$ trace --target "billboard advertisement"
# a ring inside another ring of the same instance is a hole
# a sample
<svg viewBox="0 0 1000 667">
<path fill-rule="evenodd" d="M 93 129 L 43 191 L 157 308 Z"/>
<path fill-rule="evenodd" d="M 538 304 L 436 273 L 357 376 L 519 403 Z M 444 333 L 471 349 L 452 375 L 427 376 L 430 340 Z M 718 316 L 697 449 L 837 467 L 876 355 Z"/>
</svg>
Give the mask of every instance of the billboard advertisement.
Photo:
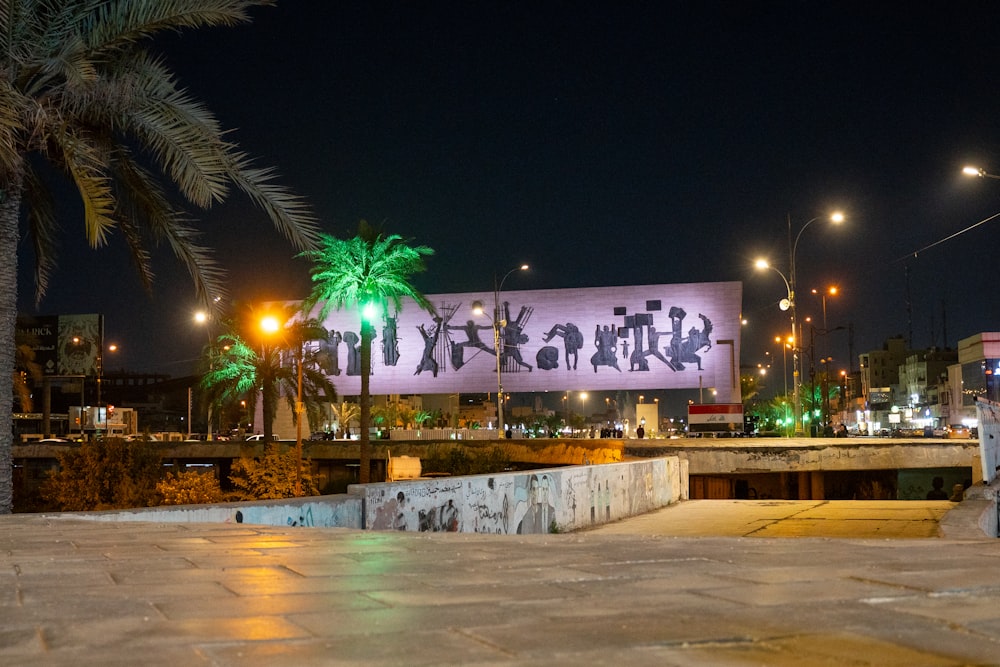
<svg viewBox="0 0 1000 667">
<path fill-rule="evenodd" d="M 35 361 L 46 376 L 77 376 L 81 375 L 96 376 L 100 349 L 102 344 L 103 328 L 102 316 L 97 314 L 42 316 L 18 316 L 17 321 L 17 337 L 19 344 L 26 344 L 32 349 Z"/>
<path fill-rule="evenodd" d="M 409 301 L 376 322 L 372 353 L 371 393 L 379 394 L 496 392 L 497 388 L 497 362 L 498 348 L 504 392 L 690 389 L 717 387 L 719 401 L 727 401 L 732 375 L 738 376 L 742 283 L 722 282 L 502 292 L 496 300 L 493 292 L 427 295 L 436 312 L 432 315 Z M 360 394 L 360 314 L 355 310 L 333 311 L 323 324 L 330 334 L 322 343 L 332 361 L 327 371 L 341 396 Z"/>
</svg>

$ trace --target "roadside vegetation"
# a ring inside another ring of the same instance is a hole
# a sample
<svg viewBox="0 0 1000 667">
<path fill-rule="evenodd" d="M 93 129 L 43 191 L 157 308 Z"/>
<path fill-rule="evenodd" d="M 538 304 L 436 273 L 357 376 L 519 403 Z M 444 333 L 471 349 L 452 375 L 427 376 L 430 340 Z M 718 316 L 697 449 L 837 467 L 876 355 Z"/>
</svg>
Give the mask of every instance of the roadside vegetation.
<svg viewBox="0 0 1000 667">
<path fill-rule="evenodd" d="M 167 471 L 154 445 L 147 441 L 126 442 L 120 439 L 106 439 L 99 441 L 81 443 L 80 447 L 59 454 L 59 468 L 51 471 L 39 489 L 40 503 L 29 508 L 35 511 L 78 511 L 123 509 L 141 507 L 287 498 L 295 497 L 297 458 L 294 448 L 283 452 L 276 443 L 268 445 L 261 457 L 243 457 L 235 461 L 228 480 L 231 490 L 225 491 L 214 471 Z M 302 480 L 303 495 L 317 495 L 319 491 L 309 471 L 311 467 L 306 460 Z"/>
</svg>

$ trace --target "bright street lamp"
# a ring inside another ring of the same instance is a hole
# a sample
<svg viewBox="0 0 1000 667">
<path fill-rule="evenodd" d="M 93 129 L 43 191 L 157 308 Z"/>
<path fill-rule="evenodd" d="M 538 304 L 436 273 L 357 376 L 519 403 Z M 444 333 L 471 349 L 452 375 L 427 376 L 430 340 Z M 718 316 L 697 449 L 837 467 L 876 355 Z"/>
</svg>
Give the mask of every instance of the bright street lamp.
<svg viewBox="0 0 1000 667">
<path fill-rule="evenodd" d="M 962 168 L 962 172 L 964 175 L 984 178 L 1000 179 L 1000 175 L 991 174 L 987 172 L 984 169 L 974 166 L 969 165 Z"/>
<path fill-rule="evenodd" d="M 787 278 L 777 269 L 769 265 L 766 260 L 758 260 L 755 265 L 760 269 L 772 269 L 782 277 L 786 285 L 787 293 L 787 298 L 779 304 L 782 310 L 790 310 L 790 316 L 793 346 L 793 394 L 795 425 L 796 434 L 802 433 L 800 381 L 801 373 L 800 366 L 799 327 L 796 320 L 796 302 L 795 298 L 796 280 L 796 264 L 797 248 L 803 232 L 816 221 L 823 219 L 822 217 L 814 217 L 803 224 L 793 238 L 792 233 L 792 222 L 789 214 L 787 218 L 789 247 L 789 274 Z M 834 212 L 826 219 L 833 224 L 840 224 L 846 219 L 842 212 Z"/>
<path fill-rule="evenodd" d="M 836 296 L 839 292 L 839 288 L 836 286 L 830 286 L 824 291 L 820 291 L 812 288 L 811 293 L 821 297 L 823 321 L 823 329 L 827 329 L 827 309 L 826 305 L 827 301 L 827 296 Z"/>
<path fill-rule="evenodd" d="M 302 436 L 302 422 L 305 411 L 302 399 L 303 387 L 303 373 L 302 369 L 304 358 L 304 342 L 301 338 L 297 343 L 298 350 L 297 373 L 297 394 L 295 410 L 296 414 L 296 457 L 297 461 L 295 483 L 295 493 L 297 497 L 302 496 L 302 471 L 303 467 Z M 273 334 L 282 329 L 282 324 L 275 316 L 265 316 L 260 321 L 260 328 L 267 335 Z M 270 434 L 265 433 L 264 440 L 270 443 Z"/>
</svg>

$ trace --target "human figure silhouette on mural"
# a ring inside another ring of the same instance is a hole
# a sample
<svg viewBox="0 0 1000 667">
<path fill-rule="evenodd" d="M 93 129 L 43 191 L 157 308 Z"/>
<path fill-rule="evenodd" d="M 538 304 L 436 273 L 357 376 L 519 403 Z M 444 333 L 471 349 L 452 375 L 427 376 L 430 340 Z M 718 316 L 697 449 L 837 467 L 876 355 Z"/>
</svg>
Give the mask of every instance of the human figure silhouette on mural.
<svg viewBox="0 0 1000 667">
<path fill-rule="evenodd" d="M 529 340 L 528 336 L 523 333 L 524 327 L 530 317 L 532 309 L 522 306 L 516 320 L 511 322 L 510 315 L 509 302 L 504 302 L 503 306 L 506 325 L 502 328 L 503 344 L 501 351 L 501 358 L 503 362 L 509 359 L 513 360 L 518 366 L 527 368 L 530 373 L 533 367 L 522 360 L 519 346 Z"/>
<path fill-rule="evenodd" d="M 595 346 L 597 350 L 591 359 L 595 374 L 598 366 L 610 366 L 621 372 L 616 358 L 617 338 L 617 331 L 605 324 L 602 330 L 601 325 L 596 325 L 595 336 Z"/>
<path fill-rule="evenodd" d="M 672 336 L 669 348 L 670 359 L 668 363 L 669 367 L 676 371 L 684 370 L 684 363 L 696 363 L 698 370 L 702 370 L 701 357 L 695 353 L 703 347 L 711 350 L 711 343 L 709 336 L 713 329 L 712 322 L 703 314 L 698 315 L 705 325 L 702 331 L 692 327 L 688 333 L 688 337 L 684 338 L 682 332 L 682 323 L 687 314 L 681 307 L 670 307 L 669 316 L 672 321 Z"/>
<path fill-rule="evenodd" d="M 424 348 L 420 362 L 418 364 L 414 375 L 420 374 L 423 370 L 432 370 L 433 377 L 437 377 L 439 366 L 433 355 L 440 334 L 442 319 L 438 317 L 433 318 L 434 323 L 434 327 L 431 333 L 426 331 L 424 324 L 419 325 L 418 329 L 423 337 L 424 343 Z"/>
<path fill-rule="evenodd" d="M 335 330 L 331 330 L 325 340 L 320 341 L 319 346 L 320 350 L 321 364 L 323 371 L 329 375 L 338 376 L 342 373 L 339 367 L 339 346 L 342 340 L 341 334 Z"/>
<path fill-rule="evenodd" d="M 489 347 L 479 338 L 479 331 L 492 329 L 492 325 L 478 325 L 472 320 L 468 320 L 465 325 L 448 325 L 446 330 L 458 331 L 462 331 L 466 334 L 467 340 L 459 342 L 451 341 L 451 359 L 453 367 L 457 370 L 463 366 L 465 362 L 464 357 L 464 348 L 471 347 L 480 349 L 492 355 L 496 354 L 494 349 Z"/>
<path fill-rule="evenodd" d="M 665 332 L 658 332 L 654 326 L 650 326 L 647 333 L 648 343 L 649 347 L 646 351 L 646 355 L 651 355 L 657 358 L 669 366 L 669 362 L 659 350 L 659 340 L 661 336 L 665 335 Z"/>
<path fill-rule="evenodd" d="M 361 374 L 360 365 L 360 339 L 358 335 L 350 330 L 343 333 L 343 341 L 348 346 L 347 361 L 347 369 L 346 374 L 349 376 L 356 376 Z"/>
<path fill-rule="evenodd" d="M 397 331 L 397 319 L 394 317 L 387 317 L 383 332 L 382 349 L 383 347 L 383 361 L 385 366 L 395 366 L 399 358 Z"/>
<path fill-rule="evenodd" d="M 549 342 L 553 337 L 558 336 L 562 337 L 564 341 L 565 355 L 567 370 L 577 370 L 578 352 L 583 346 L 583 336 L 578 327 L 572 323 L 567 323 L 566 325 L 558 324 L 554 325 L 543 338 L 544 342 Z M 569 362 L 572 356 L 572 364 Z"/>
</svg>

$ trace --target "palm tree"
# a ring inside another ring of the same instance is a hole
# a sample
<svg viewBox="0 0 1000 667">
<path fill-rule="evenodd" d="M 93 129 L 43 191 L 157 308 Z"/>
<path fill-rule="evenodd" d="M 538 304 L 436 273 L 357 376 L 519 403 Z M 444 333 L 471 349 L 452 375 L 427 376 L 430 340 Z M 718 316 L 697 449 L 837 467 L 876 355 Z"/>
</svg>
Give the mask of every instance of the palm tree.
<svg viewBox="0 0 1000 667">
<path fill-rule="evenodd" d="M 281 335 L 267 337 L 256 330 L 257 323 L 253 309 L 247 309 L 241 317 L 225 321 L 225 331 L 207 348 L 201 385 L 213 407 L 220 408 L 226 404 L 247 398 L 249 412 L 255 409 L 258 391 L 262 398 L 264 441 L 271 440 L 278 401 L 284 396 L 297 422 L 299 415 L 294 409 L 298 396 L 298 364 L 302 369 L 302 397 L 308 422 L 318 423 L 322 405 L 335 398 L 337 392 L 330 381 L 324 351 L 307 343 L 326 339 L 327 331 L 313 319 L 295 319 L 291 309 L 277 309 L 286 324 Z M 259 348 L 248 341 L 260 340 Z"/>
<path fill-rule="evenodd" d="M 433 254 L 433 250 L 425 246 L 409 247 L 399 235 L 384 235 L 362 219 L 356 236 L 346 241 L 323 234 L 318 248 L 301 253 L 315 262 L 311 270 L 313 289 L 304 309 L 310 312 L 315 305 L 320 304 L 318 319 L 323 321 L 333 309 L 355 308 L 359 310 L 361 335 L 360 358 L 361 366 L 360 425 L 360 483 L 367 483 L 370 478 L 371 449 L 369 428 L 371 419 L 370 389 L 371 351 L 374 329 L 370 319 L 375 313 L 365 313 L 371 307 L 381 310 L 383 317 L 387 315 L 390 302 L 398 312 L 402 307 L 402 297 L 409 297 L 420 307 L 433 314 L 434 308 L 409 281 L 411 275 L 426 270 L 423 257 Z"/>
<path fill-rule="evenodd" d="M 83 204 L 83 230 L 92 248 L 104 246 L 117 230 L 134 257 L 141 281 L 149 288 L 152 281 L 150 244 L 166 243 L 191 274 L 197 296 L 209 307 L 223 291 L 223 272 L 208 249 L 198 244 L 188 216 L 175 205 L 178 195 L 201 210 L 226 200 L 232 186 L 246 194 L 265 211 L 278 230 L 300 251 L 313 248 L 319 231 L 304 202 L 273 181 L 274 171 L 256 166 L 226 135 L 213 115 L 175 83 L 175 77 L 161 59 L 148 53 L 146 40 L 158 32 L 248 22 L 250 6 L 273 4 L 273 0 L 69 0 L 63 2 L 3 0 L 0 9 L 0 273 L 0 514 L 12 511 L 12 395 L 20 217 L 23 210 L 35 257 L 36 302 L 45 294 L 49 276 L 56 267 L 55 242 L 60 231 L 53 196 L 42 179 L 53 167 L 75 185 Z"/>
<path fill-rule="evenodd" d="M 360 406 L 355 403 L 343 402 L 340 406 L 333 405 L 332 410 L 334 418 L 338 425 L 339 430 L 343 431 L 348 438 L 350 431 L 350 423 L 359 419 L 360 415 Z"/>
</svg>

